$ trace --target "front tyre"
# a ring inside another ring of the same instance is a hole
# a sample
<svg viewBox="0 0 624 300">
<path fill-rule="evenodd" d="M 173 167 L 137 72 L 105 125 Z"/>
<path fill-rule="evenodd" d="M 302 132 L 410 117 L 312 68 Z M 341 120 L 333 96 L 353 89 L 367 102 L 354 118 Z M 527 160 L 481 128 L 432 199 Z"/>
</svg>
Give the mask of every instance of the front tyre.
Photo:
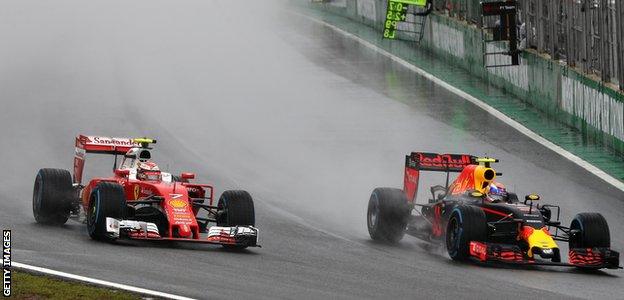
<svg viewBox="0 0 624 300">
<path fill-rule="evenodd" d="M 461 205 L 454 208 L 448 221 L 446 233 L 446 245 L 449 256 L 454 260 L 462 261 L 467 259 L 469 256 L 469 247 L 471 241 L 485 241 L 487 233 L 487 222 L 485 214 L 479 207 L 465 205 Z"/>
<path fill-rule="evenodd" d="M 216 220 L 217 226 L 227 227 L 242 226 L 255 226 L 255 210 L 253 200 L 251 196 L 247 191 L 239 190 L 230 190 L 225 192 L 219 197 L 218 206 L 219 215 Z M 233 249 L 242 249 L 247 248 L 247 246 L 237 245 L 223 245 L 224 248 Z"/>
<path fill-rule="evenodd" d="M 393 244 L 398 243 L 404 235 L 406 229 L 410 211 L 407 199 L 404 192 L 400 189 L 392 188 L 376 188 L 372 193 L 369 201 L 367 213 L 367 225 L 370 236 L 373 240 Z"/>
<path fill-rule="evenodd" d="M 86 212 L 87 218 L 87 229 L 90 236 L 93 240 L 108 241 L 112 241 L 116 239 L 107 234 L 106 227 L 106 218 L 108 217 L 120 220 L 124 219 L 127 206 L 124 191 L 122 186 L 116 183 L 110 182 L 101 182 L 91 191 L 88 211 Z"/>
<path fill-rule="evenodd" d="M 578 213 L 571 223 L 570 230 L 574 233 L 570 236 L 569 243 L 569 248 L 610 248 L 610 232 L 608 224 L 605 218 L 599 213 Z"/>
<path fill-rule="evenodd" d="M 35 181 L 33 192 L 33 214 L 37 223 L 52 225 L 60 225 L 65 224 L 69 217 L 71 209 L 72 201 L 75 196 L 72 178 L 70 172 L 66 170 L 45 168 L 38 171 Z"/>
</svg>

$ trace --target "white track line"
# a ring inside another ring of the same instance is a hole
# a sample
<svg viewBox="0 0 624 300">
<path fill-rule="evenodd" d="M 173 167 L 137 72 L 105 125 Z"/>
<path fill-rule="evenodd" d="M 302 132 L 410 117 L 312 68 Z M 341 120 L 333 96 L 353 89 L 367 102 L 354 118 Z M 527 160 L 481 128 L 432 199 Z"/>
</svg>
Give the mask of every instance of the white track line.
<svg viewBox="0 0 624 300">
<path fill-rule="evenodd" d="M 463 98 L 476 105 L 518 131 L 523 134 L 569 160 L 588 171 L 620 190 L 624 192 L 624 183 L 616 178 L 610 175 L 588 162 L 557 145 L 537 134 L 486 103 L 471 95 L 449 84 L 443 80 L 426 71 L 383 49 L 374 44 L 344 30 L 324 21 L 296 12 L 291 12 L 316 23 L 324 25 L 345 36 L 355 40 L 367 47 L 376 51 L 409 69 L 430 80 L 436 84 Z"/>
<path fill-rule="evenodd" d="M 16 262 L 12 262 L 11 264 L 13 268 L 21 269 L 54 276 L 72 280 L 84 282 L 100 286 L 113 288 L 141 294 L 163 298 L 181 300 L 194 300 L 190 298 L 141 288 L 96 279 L 62 272 L 40 267 L 33 266 Z"/>
</svg>

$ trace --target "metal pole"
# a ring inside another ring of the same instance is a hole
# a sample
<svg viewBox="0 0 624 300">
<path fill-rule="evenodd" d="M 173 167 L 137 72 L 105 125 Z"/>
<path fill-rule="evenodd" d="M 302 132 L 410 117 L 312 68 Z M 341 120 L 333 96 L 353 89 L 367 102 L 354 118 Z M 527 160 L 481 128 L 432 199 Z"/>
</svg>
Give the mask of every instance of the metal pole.
<svg viewBox="0 0 624 300">
<path fill-rule="evenodd" d="M 583 42 L 584 46 L 584 61 L 583 68 L 584 72 L 589 73 L 591 64 L 591 54 L 592 49 L 591 48 L 593 36 L 592 37 L 591 22 L 591 2 L 588 0 L 583 0 L 583 5 L 584 9 L 583 14 L 583 29 L 582 27 L 584 40 Z"/>
<path fill-rule="evenodd" d="M 535 5 L 536 10 L 535 12 L 536 30 L 537 48 L 538 52 L 544 52 L 545 47 L 544 44 L 544 30 L 543 9 L 544 4 L 542 2 L 538 1 L 537 1 Z"/>
<path fill-rule="evenodd" d="M 557 11 L 556 6 L 558 1 L 547 1 L 548 5 L 548 9 L 549 27 L 548 29 L 549 33 L 548 47 L 550 52 L 551 59 L 555 60 L 559 58 L 556 52 L 555 48 L 557 36 Z"/>
<path fill-rule="evenodd" d="M 563 11 L 565 15 L 565 19 L 563 24 L 565 27 L 566 41 L 565 39 L 566 57 L 566 61 L 569 66 L 575 66 L 575 49 L 572 49 L 571 45 L 574 45 L 574 34 L 572 30 L 572 23 L 574 7 L 574 3 L 570 1 L 563 2 Z"/>
<path fill-rule="evenodd" d="M 609 15 L 610 15 L 609 8 L 609 0 L 602 0 L 600 4 L 600 10 L 601 16 L 599 21 L 600 23 L 601 50 L 601 77 L 604 82 L 609 82 L 611 77 L 611 63 L 610 46 L 610 40 L 612 36 L 610 32 L 611 25 Z"/>
<path fill-rule="evenodd" d="M 618 74 L 619 84 L 620 90 L 624 91 L 624 2 L 621 0 L 616 0 L 616 19 L 618 24 L 615 36 L 617 40 L 618 64 Z"/>
</svg>

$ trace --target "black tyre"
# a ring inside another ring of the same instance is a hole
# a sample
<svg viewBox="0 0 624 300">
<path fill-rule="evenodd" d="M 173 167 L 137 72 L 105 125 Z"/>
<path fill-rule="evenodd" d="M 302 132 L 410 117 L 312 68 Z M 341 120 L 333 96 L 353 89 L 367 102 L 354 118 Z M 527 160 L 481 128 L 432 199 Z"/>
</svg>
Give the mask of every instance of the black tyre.
<svg viewBox="0 0 624 300">
<path fill-rule="evenodd" d="M 55 225 L 60 225 L 65 224 L 69 217 L 71 209 L 72 203 L 75 197 L 75 192 L 73 185 L 72 177 L 69 171 L 60 169 L 40 169 L 35 180 L 33 192 L 33 214 L 36 222 L 44 224 Z"/>
<path fill-rule="evenodd" d="M 570 228 L 573 233 L 569 240 L 569 248 L 586 248 L 603 247 L 610 248 L 610 233 L 607 221 L 600 213 L 578 213 L 571 223 Z"/>
<path fill-rule="evenodd" d="M 122 186 L 116 183 L 110 182 L 101 182 L 91 191 L 90 198 L 89 207 L 86 213 L 87 221 L 87 229 L 89 234 L 92 239 L 104 241 L 112 241 L 115 239 L 106 234 L 106 218 L 124 219 L 127 208 L 124 191 Z"/>
<path fill-rule="evenodd" d="M 244 226 L 255 226 L 255 215 L 254 204 L 251 196 L 248 192 L 241 190 L 232 190 L 226 191 L 220 196 L 218 203 L 218 209 L 224 212 L 217 218 L 217 226 L 221 226 L 228 227 L 241 225 Z"/>
<path fill-rule="evenodd" d="M 220 197 L 218 203 L 218 210 L 221 212 L 216 220 L 217 226 L 229 227 L 238 226 L 255 226 L 255 210 L 253 200 L 251 196 L 248 192 L 241 190 L 230 190 L 224 192 Z M 241 246 L 223 245 L 223 247 L 231 249 L 243 249 L 248 246 Z"/>
<path fill-rule="evenodd" d="M 369 201 L 367 215 L 367 225 L 370 237 L 374 240 L 394 244 L 399 242 L 404 237 L 410 211 L 407 199 L 405 194 L 401 189 L 391 188 L 376 188 L 372 193 Z"/>
<path fill-rule="evenodd" d="M 449 256 L 454 260 L 466 260 L 469 256 L 469 246 L 471 241 L 485 241 L 487 234 L 487 222 L 485 214 L 479 207 L 465 205 L 461 205 L 454 208 L 450 216 L 446 232 L 446 245 Z"/>
</svg>

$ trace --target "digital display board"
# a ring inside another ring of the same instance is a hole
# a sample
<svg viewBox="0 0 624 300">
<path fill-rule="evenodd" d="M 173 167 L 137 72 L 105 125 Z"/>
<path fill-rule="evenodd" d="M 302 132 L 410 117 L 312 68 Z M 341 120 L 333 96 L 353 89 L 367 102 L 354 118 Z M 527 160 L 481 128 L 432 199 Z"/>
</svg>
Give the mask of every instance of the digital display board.
<svg viewBox="0 0 624 300">
<path fill-rule="evenodd" d="M 482 3 L 482 10 L 483 16 L 503 15 L 517 12 L 516 11 L 516 1 L 501 1 L 499 2 L 486 2 Z"/>
<path fill-rule="evenodd" d="M 413 5 L 425 8 L 430 0 L 389 0 L 387 4 L 386 18 L 384 24 L 383 38 L 394 39 L 396 38 L 396 33 L 398 30 L 398 23 L 400 22 L 415 23 L 413 22 L 407 22 L 407 11 L 409 5 Z"/>
<path fill-rule="evenodd" d="M 384 24 L 384 28 L 383 37 L 390 39 L 395 39 L 396 35 L 397 27 L 398 22 L 404 21 L 406 20 L 407 10 L 408 4 L 400 1 L 396 1 L 390 0 L 388 3 L 385 23 Z"/>
</svg>

